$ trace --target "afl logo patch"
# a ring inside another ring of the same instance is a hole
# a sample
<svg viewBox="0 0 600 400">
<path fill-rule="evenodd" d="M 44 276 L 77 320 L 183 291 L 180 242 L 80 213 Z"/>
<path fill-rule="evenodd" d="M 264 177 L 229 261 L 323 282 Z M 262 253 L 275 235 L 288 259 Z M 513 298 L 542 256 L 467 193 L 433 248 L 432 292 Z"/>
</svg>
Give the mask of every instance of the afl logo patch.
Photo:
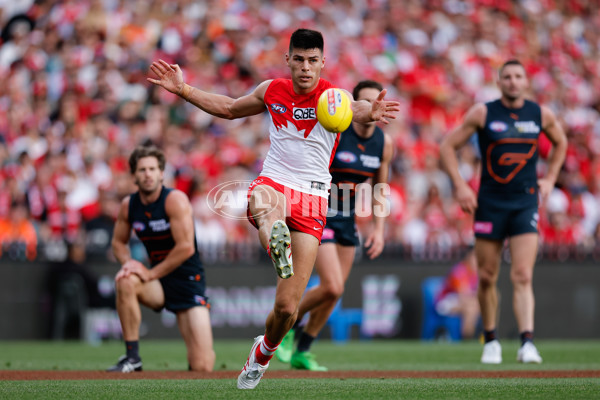
<svg viewBox="0 0 600 400">
<path fill-rule="evenodd" d="M 287 108 L 283 105 L 276 103 L 275 104 L 271 104 L 271 108 L 273 111 L 274 112 L 282 114 L 286 112 L 287 110 Z"/>
<path fill-rule="evenodd" d="M 138 232 L 142 231 L 145 229 L 145 225 L 141 222 L 136 221 L 132 223 L 132 225 L 133 229 Z"/>
<path fill-rule="evenodd" d="M 343 151 L 336 154 L 336 158 L 341 161 L 347 163 L 352 163 L 356 161 L 357 160 L 357 156 L 353 153 L 348 151 Z"/>
<path fill-rule="evenodd" d="M 503 132 L 507 130 L 508 129 L 508 125 L 504 122 L 500 121 L 491 121 L 489 125 L 489 129 L 495 132 Z"/>
<path fill-rule="evenodd" d="M 207 305 L 207 302 L 205 297 L 198 295 L 194 295 L 194 300 L 196 304 L 205 305 Z"/>
</svg>

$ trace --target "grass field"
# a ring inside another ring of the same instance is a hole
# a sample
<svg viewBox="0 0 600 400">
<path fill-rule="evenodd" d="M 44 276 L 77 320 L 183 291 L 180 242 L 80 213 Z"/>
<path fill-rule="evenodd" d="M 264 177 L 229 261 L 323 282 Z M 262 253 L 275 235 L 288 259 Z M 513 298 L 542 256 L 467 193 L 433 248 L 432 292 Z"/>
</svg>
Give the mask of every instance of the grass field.
<svg viewBox="0 0 600 400">
<path fill-rule="evenodd" d="M 436 379 L 415 378 L 407 379 L 322 379 L 269 379 L 269 371 L 288 370 L 288 366 L 273 360 L 265 377 L 254 391 L 238 391 L 234 379 L 209 379 L 157 380 L 139 379 L 117 380 L 28 380 L 18 381 L 0 380 L 0 399 L 167 399 L 439 399 L 589 399 L 600 398 L 600 378 L 504 378 Z M 341 346 L 322 339 L 312 347 L 320 362 L 333 370 L 349 371 L 510 371 L 600 370 L 600 341 L 536 341 L 545 362 L 540 365 L 522 365 L 515 361 L 518 342 L 503 341 L 503 364 L 496 366 L 483 365 L 478 362 L 482 346 L 477 342 L 449 343 L 425 343 L 417 341 L 355 341 Z M 0 371 L 26 370 L 85 371 L 103 370 L 115 361 L 123 351 L 123 344 L 116 341 L 104 343 L 96 348 L 79 342 L 0 342 Z M 140 342 L 145 371 L 186 370 L 185 347 L 181 341 L 146 341 Z M 218 357 L 214 370 L 237 371 L 242 367 L 252 342 L 250 338 L 244 341 L 217 341 L 214 346 Z"/>
</svg>

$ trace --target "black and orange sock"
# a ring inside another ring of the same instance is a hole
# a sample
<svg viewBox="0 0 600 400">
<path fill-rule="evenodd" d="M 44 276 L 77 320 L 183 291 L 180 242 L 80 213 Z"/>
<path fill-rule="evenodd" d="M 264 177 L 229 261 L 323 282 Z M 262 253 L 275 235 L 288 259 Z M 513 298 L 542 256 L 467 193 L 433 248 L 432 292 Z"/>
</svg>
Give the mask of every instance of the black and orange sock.
<svg viewBox="0 0 600 400">
<path fill-rule="evenodd" d="M 496 340 L 496 329 L 494 329 L 489 331 L 485 330 L 483 331 L 484 339 L 484 343 L 486 343 Z"/>
<path fill-rule="evenodd" d="M 303 329 L 301 325 L 300 324 L 301 321 L 297 320 L 296 321 L 292 327 L 295 333 L 295 340 L 298 340 L 299 337 L 303 331 Z"/>
<path fill-rule="evenodd" d="M 139 341 L 125 341 L 126 349 L 126 356 L 130 359 L 138 360 L 140 359 L 139 352 Z"/>
<path fill-rule="evenodd" d="M 520 333 L 521 345 L 521 346 L 525 344 L 527 342 L 533 342 L 533 340 L 534 336 L 533 331 L 524 331 Z"/>
<path fill-rule="evenodd" d="M 309 351 L 313 341 L 316 338 L 310 335 L 303 331 L 299 339 L 298 346 L 297 348 L 299 352 L 302 352 Z"/>
</svg>

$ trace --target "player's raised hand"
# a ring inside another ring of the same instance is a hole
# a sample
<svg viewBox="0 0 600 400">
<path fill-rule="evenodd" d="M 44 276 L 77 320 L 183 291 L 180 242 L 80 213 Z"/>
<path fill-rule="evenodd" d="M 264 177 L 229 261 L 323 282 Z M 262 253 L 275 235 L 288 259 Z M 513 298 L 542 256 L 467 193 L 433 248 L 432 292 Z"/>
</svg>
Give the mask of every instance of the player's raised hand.
<svg viewBox="0 0 600 400">
<path fill-rule="evenodd" d="M 373 121 L 379 121 L 385 124 L 389 123 L 388 119 L 396 119 L 396 113 L 400 111 L 400 103 L 396 101 L 391 101 L 383 100 L 388 90 L 383 89 L 375 100 L 371 105 L 371 117 Z"/>
<path fill-rule="evenodd" d="M 179 95 L 184 86 L 183 74 L 180 68 L 177 64 L 169 64 L 160 58 L 159 60 L 152 63 L 150 67 L 151 71 L 159 78 L 155 79 L 148 77 L 147 80 L 152 83 L 158 85 L 171 92 Z"/>
</svg>

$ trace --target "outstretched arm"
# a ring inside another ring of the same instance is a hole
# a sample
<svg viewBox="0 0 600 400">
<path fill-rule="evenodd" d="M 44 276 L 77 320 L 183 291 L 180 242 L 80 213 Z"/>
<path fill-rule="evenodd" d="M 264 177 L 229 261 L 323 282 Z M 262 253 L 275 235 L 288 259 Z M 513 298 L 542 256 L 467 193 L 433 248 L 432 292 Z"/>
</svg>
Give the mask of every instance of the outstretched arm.
<svg viewBox="0 0 600 400">
<path fill-rule="evenodd" d="M 266 81 L 262 83 L 251 93 L 236 99 L 227 96 L 206 92 L 185 83 L 183 79 L 183 74 L 180 68 L 177 64 L 169 64 L 163 60 L 153 62 L 150 68 L 159 79 L 147 77 L 147 81 L 162 87 L 172 93 L 176 94 L 197 107 L 214 116 L 226 119 L 234 119 L 258 114 L 265 111 L 264 96 L 266 89 L 271 81 Z"/>
<path fill-rule="evenodd" d="M 395 113 L 400 112 L 400 103 L 396 101 L 390 101 L 384 100 L 387 90 L 383 89 L 375 100 L 371 103 L 365 100 L 352 101 L 353 121 L 361 123 L 367 123 L 377 121 L 387 124 L 389 123 L 388 119 L 395 119 L 396 117 Z"/>
</svg>

